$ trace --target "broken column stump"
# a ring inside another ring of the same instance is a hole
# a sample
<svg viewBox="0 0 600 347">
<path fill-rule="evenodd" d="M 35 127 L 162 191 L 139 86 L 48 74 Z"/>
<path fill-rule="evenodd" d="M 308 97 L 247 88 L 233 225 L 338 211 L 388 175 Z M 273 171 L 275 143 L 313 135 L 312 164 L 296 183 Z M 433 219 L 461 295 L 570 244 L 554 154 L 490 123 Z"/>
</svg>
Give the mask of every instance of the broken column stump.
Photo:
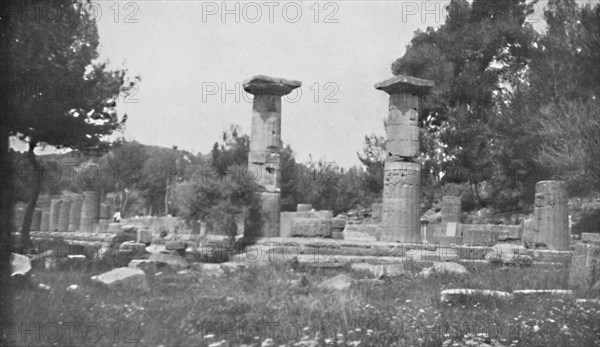
<svg viewBox="0 0 600 347">
<path fill-rule="evenodd" d="M 249 170 L 255 174 L 257 183 L 265 189 L 261 194 L 263 227 L 261 231 L 253 231 L 256 235 L 244 235 L 249 237 L 256 236 L 279 236 L 280 191 L 281 177 L 280 153 L 282 145 L 281 136 L 281 98 L 300 86 L 302 82 L 259 75 L 244 81 L 244 90 L 254 96 L 253 103 L 252 124 L 249 149 Z"/>
<path fill-rule="evenodd" d="M 432 81 L 420 79 L 408 76 L 399 75 L 375 85 L 376 89 L 385 91 L 389 96 L 389 113 L 386 128 L 387 137 L 386 146 L 387 153 L 384 166 L 384 185 L 381 220 L 381 241 L 421 242 L 420 223 L 420 197 L 419 193 L 420 181 L 420 164 L 415 162 L 419 154 L 419 138 L 418 115 L 419 99 L 429 91 L 434 85 Z"/>
<path fill-rule="evenodd" d="M 442 199 L 442 203 L 441 212 L 442 216 L 441 225 L 445 228 L 448 222 L 453 222 L 459 224 L 461 220 L 461 214 L 462 210 L 461 203 L 461 197 L 455 196 L 444 196 Z"/>
<path fill-rule="evenodd" d="M 60 232 L 67 232 L 68 230 L 69 219 L 70 213 L 71 204 L 72 204 L 70 197 L 66 196 L 64 196 L 59 210 L 59 214 L 57 230 Z"/>
<path fill-rule="evenodd" d="M 61 199 L 52 199 L 51 202 L 50 208 L 49 227 L 49 231 L 57 231 L 58 229 L 58 221 L 60 213 L 60 207 L 62 202 Z"/>
<path fill-rule="evenodd" d="M 93 232 L 94 224 L 97 224 L 99 222 L 99 218 L 100 200 L 99 193 L 95 191 L 84 191 L 83 194 L 84 197 L 82 207 L 80 219 L 80 225 L 79 232 Z"/>
<path fill-rule="evenodd" d="M 545 244 L 549 249 L 556 250 L 565 250 L 569 248 L 570 240 L 570 233 L 568 225 L 568 199 L 566 191 L 565 183 L 561 181 L 541 181 L 536 184 L 536 188 L 534 210 L 534 229 L 530 240 L 524 241 Z"/>
<path fill-rule="evenodd" d="M 71 195 L 71 207 L 69 213 L 68 232 L 75 232 L 79 230 L 81 214 L 83 201 L 83 196 L 78 194 Z"/>
</svg>

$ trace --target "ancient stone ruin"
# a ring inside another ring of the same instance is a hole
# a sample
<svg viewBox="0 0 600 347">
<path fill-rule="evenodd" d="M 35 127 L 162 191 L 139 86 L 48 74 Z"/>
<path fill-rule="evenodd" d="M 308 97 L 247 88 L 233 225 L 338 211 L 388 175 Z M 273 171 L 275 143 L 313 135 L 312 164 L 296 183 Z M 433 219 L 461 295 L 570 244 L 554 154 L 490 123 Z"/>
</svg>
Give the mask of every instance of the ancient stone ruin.
<svg viewBox="0 0 600 347">
<path fill-rule="evenodd" d="M 416 242 L 421 241 L 420 228 L 420 164 L 415 161 L 419 154 L 419 135 L 418 118 L 419 98 L 427 93 L 435 84 L 431 81 L 400 75 L 374 85 L 376 89 L 385 91 L 389 96 L 389 113 L 386 126 L 387 137 L 386 146 L 387 153 L 384 166 L 384 184 L 381 229 L 381 241 Z"/>
<path fill-rule="evenodd" d="M 244 90 L 254 96 L 253 101 L 252 123 L 250 141 L 250 148 L 248 161 L 249 165 L 249 174 L 256 175 L 258 183 L 265 190 L 261 193 L 263 224 L 262 235 L 246 235 L 250 236 L 278 236 L 279 228 L 281 169 L 280 152 L 282 147 L 281 134 L 281 98 L 300 86 L 302 82 L 258 75 L 244 81 Z"/>
</svg>

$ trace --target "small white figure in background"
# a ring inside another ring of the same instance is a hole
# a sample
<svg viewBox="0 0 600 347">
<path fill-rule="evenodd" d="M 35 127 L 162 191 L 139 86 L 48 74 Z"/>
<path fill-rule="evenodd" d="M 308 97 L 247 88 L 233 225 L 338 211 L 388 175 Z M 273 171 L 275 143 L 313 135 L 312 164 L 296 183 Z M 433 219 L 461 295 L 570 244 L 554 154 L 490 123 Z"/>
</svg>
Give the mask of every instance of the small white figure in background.
<svg viewBox="0 0 600 347">
<path fill-rule="evenodd" d="M 116 223 L 120 223 L 121 219 L 121 215 L 120 211 L 116 211 L 113 216 L 113 221 Z"/>
</svg>

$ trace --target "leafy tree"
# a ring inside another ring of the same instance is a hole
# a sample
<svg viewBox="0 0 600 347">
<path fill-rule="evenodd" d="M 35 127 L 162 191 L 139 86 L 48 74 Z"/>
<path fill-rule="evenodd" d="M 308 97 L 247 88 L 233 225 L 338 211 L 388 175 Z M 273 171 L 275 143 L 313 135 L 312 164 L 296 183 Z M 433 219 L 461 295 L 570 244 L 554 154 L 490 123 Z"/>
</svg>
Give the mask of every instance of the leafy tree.
<svg viewBox="0 0 600 347">
<path fill-rule="evenodd" d="M 106 136 L 122 127 L 126 117 L 119 120 L 115 111 L 116 99 L 122 91 L 127 91 L 133 82 L 128 83 L 125 71 L 108 71 L 105 64 L 97 63 L 98 34 L 94 20 L 83 5 L 69 0 L 53 0 L 49 1 L 30 1 L 22 3 L 23 11 L 33 11 L 43 5 L 59 9 L 56 16 L 42 16 L 33 22 L 26 16 L 17 14 L 6 18 L 8 31 L 3 33 L 3 62 L 10 64 L 2 80 L 10 90 L 6 93 L 5 112 L 3 123 L 9 136 L 16 136 L 29 144 L 28 159 L 33 168 L 40 167 L 34 151 L 38 145 L 49 145 L 58 148 L 69 148 L 90 152 L 106 150 Z M 41 187 L 41 179 L 33 186 L 22 229 L 22 241 L 26 247 L 30 245 L 29 230 L 34 209 Z"/>
<path fill-rule="evenodd" d="M 531 26 L 525 23 L 525 18 L 533 12 L 534 3 L 518 0 L 506 0 L 500 1 L 476 0 L 471 3 L 464 0 L 455 0 L 450 3 L 446 22 L 438 29 L 428 28 L 426 32 L 417 31 L 406 51 L 405 55 L 392 64 L 392 73 L 403 74 L 434 80 L 437 84 L 430 96 L 423 100 L 418 124 L 428 128 L 422 159 L 430 164 L 425 171 L 438 176 L 445 174 L 444 181 L 468 181 L 472 190 L 476 205 L 485 205 L 488 201 L 482 201 L 477 190 L 479 182 L 494 178 L 494 172 L 486 169 L 495 165 L 493 155 L 503 149 L 494 140 L 494 130 L 491 123 L 494 117 L 497 97 L 503 90 L 503 82 L 513 77 L 526 68 L 533 42 L 534 32 Z"/>
<path fill-rule="evenodd" d="M 385 141 L 384 137 L 372 134 L 365 136 L 365 142 L 362 154 L 358 153 L 358 158 L 365 167 L 366 171 L 363 176 L 363 185 L 369 193 L 376 196 L 380 196 L 383 190 L 384 170 L 384 161 L 386 157 L 385 145 Z"/>
</svg>

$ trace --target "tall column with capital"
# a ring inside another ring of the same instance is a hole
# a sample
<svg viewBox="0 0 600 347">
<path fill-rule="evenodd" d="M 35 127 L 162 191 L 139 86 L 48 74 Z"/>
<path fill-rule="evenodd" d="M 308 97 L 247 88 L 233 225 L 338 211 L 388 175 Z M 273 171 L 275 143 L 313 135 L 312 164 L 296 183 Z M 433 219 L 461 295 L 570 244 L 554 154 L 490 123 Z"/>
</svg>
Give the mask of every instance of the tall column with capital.
<svg viewBox="0 0 600 347">
<path fill-rule="evenodd" d="M 374 85 L 376 89 L 385 91 L 389 96 L 389 113 L 386 125 L 386 131 L 387 135 L 386 148 L 387 153 L 384 166 L 384 183 L 382 211 L 380 229 L 382 241 L 415 242 L 421 242 L 420 227 L 420 164 L 415 160 L 419 155 L 419 140 L 418 111 L 420 97 L 428 93 L 435 85 L 432 81 L 399 75 Z"/>
<path fill-rule="evenodd" d="M 302 82 L 270 77 L 262 75 L 258 75 L 244 81 L 244 90 L 254 96 L 253 103 L 252 123 L 250 139 L 249 161 L 249 175 L 256 178 L 258 184 L 265 189 L 261 192 L 262 208 L 262 233 L 249 235 L 247 231 L 245 236 L 259 236 L 274 237 L 279 236 L 280 190 L 281 179 L 280 152 L 282 147 L 281 134 L 281 98 L 300 86 Z"/>
</svg>

